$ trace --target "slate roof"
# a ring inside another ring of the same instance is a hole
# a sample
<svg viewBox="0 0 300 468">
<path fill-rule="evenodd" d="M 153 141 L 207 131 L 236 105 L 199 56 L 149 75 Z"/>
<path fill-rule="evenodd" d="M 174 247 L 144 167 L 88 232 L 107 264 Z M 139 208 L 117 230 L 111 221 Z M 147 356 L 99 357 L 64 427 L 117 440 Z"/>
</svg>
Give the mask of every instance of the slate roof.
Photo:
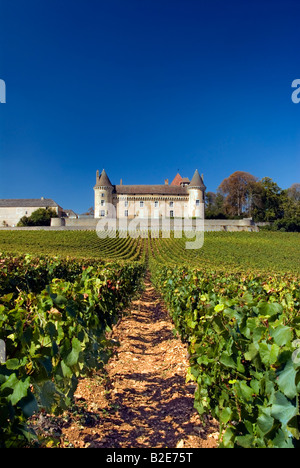
<svg viewBox="0 0 300 468">
<path fill-rule="evenodd" d="M 112 186 L 111 182 L 104 169 L 103 170 L 98 181 L 97 181 L 96 185 L 110 187 L 108 186 Z"/>
<path fill-rule="evenodd" d="M 51 199 L 45 198 L 41 198 L 37 199 L 0 199 L 0 207 L 38 207 L 36 208 L 43 207 L 59 207 L 59 205 Z"/>
<path fill-rule="evenodd" d="M 205 186 L 201 177 L 197 169 L 196 170 L 190 183 L 189 187 L 205 187 Z"/>
<path fill-rule="evenodd" d="M 153 185 L 113 185 L 107 175 L 104 168 L 99 178 L 97 174 L 98 179 L 95 187 L 103 186 L 104 187 L 113 187 L 113 193 L 128 195 L 180 195 L 185 196 L 189 195 L 188 188 L 192 186 L 206 189 L 204 183 L 197 170 L 195 172 L 191 182 L 189 185 L 183 186 L 180 184 L 189 182 L 189 178 L 182 178 L 179 173 L 175 177 L 171 184 Z"/>
<path fill-rule="evenodd" d="M 190 182 L 189 178 L 186 177 L 182 178 L 181 182 L 180 183 L 180 184 L 185 183 L 190 183 Z"/>
<path fill-rule="evenodd" d="M 115 191 L 117 194 L 132 195 L 152 195 L 150 194 L 157 195 L 188 195 L 186 187 L 167 185 L 163 185 L 115 185 Z"/>
<path fill-rule="evenodd" d="M 74 217 L 72 218 L 79 216 L 71 209 L 64 209 L 63 212 L 62 216 L 70 217 Z"/>
</svg>

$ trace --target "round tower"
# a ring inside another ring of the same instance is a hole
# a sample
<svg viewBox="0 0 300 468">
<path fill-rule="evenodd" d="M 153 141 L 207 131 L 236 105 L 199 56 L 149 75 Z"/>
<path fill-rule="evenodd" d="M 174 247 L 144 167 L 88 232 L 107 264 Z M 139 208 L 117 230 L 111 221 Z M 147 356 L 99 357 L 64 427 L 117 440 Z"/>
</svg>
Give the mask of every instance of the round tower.
<svg viewBox="0 0 300 468">
<path fill-rule="evenodd" d="M 188 187 L 187 187 L 189 194 L 188 210 L 188 214 L 190 218 L 204 218 L 204 197 L 206 188 L 203 182 L 203 180 L 199 173 L 197 168 L 192 179 Z"/>
<path fill-rule="evenodd" d="M 109 179 L 104 168 L 99 177 L 99 172 L 97 169 L 96 176 L 96 184 L 94 187 L 95 200 L 94 213 L 94 218 L 109 217 L 114 217 L 113 203 L 113 199 L 112 194 L 114 188 Z"/>
</svg>

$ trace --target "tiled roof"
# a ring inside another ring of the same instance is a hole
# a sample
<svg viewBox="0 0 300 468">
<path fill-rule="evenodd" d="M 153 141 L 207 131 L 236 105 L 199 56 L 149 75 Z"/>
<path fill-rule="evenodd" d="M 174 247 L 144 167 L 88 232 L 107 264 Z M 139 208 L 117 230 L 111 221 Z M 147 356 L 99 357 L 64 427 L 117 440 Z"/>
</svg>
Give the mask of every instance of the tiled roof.
<svg viewBox="0 0 300 468">
<path fill-rule="evenodd" d="M 180 174 L 178 172 L 175 177 L 171 183 L 170 185 L 175 186 L 173 185 L 178 186 L 179 186 L 182 180 L 182 178 Z"/>
<path fill-rule="evenodd" d="M 59 205 L 51 199 L 43 198 L 39 198 L 41 199 L 0 199 L 0 207 L 58 207 Z"/>
</svg>

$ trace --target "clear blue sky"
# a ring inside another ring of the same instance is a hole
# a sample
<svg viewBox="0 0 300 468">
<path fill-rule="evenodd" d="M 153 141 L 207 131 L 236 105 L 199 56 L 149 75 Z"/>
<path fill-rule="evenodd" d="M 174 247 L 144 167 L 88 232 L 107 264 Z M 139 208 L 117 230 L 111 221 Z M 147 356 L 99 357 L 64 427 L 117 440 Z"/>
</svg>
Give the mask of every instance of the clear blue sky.
<svg viewBox="0 0 300 468">
<path fill-rule="evenodd" d="M 291 102 L 292 80 L 300 78 L 300 0 L 64 0 L 0 0 L 0 78 L 6 81 L 6 104 L 0 104 L 0 198 L 52 198 L 64 208 L 71 208 L 81 213 L 93 205 L 93 188 L 96 170 L 105 168 L 112 182 L 118 184 L 121 177 L 124 184 L 161 184 L 166 177 L 171 181 L 177 172 L 191 178 L 196 167 L 203 174 L 207 190 L 215 191 L 224 178 L 237 170 L 247 171 L 259 178 L 270 176 L 282 189 L 300 181 L 300 104 Z"/>
</svg>

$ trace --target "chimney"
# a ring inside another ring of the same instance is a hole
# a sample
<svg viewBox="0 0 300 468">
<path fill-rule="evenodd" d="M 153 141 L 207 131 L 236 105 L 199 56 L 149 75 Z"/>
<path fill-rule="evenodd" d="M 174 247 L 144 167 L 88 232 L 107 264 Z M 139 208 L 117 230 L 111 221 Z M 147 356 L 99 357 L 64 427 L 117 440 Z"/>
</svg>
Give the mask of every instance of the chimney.
<svg viewBox="0 0 300 468">
<path fill-rule="evenodd" d="M 168 185 L 169 184 L 169 180 L 167 179 L 165 179 L 165 185 Z"/>
<path fill-rule="evenodd" d="M 97 170 L 96 173 L 96 182 L 98 182 L 99 176 L 99 170 Z"/>
<path fill-rule="evenodd" d="M 201 176 L 202 182 L 204 179 L 204 175 L 202 173 Z"/>
<path fill-rule="evenodd" d="M 123 185 L 122 181 L 122 177 L 120 180 L 120 185 Z"/>
</svg>

